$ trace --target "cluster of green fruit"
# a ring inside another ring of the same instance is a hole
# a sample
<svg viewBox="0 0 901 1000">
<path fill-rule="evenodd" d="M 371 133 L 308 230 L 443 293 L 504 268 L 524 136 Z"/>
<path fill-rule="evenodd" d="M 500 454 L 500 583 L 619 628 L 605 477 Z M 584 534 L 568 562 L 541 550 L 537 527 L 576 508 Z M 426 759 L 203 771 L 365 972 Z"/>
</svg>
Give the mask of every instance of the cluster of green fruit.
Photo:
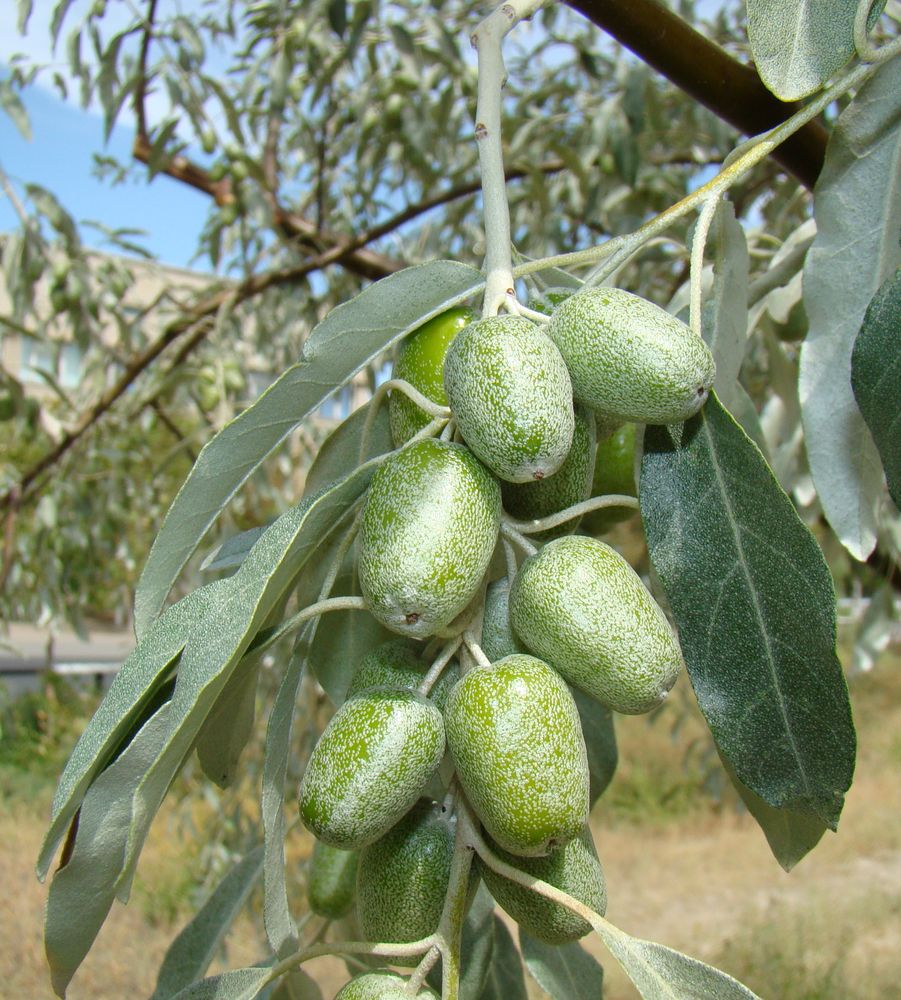
<svg viewBox="0 0 901 1000">
<path fill-rule="evenodd" d="M 680 649 L 667 620 L 631 566 L 608 544 L 576 531 L 575 518 L 533 536 L 543 544 L 520 565 L 513 580 L 492 569 L 504 522 L 514 530 L 590 498 L 595 481 L 599 423 L 613 464 L 634 443 L 634 424 L 684 421 L 703 404 L 714 378 L 713 359 L 703 342 L 660 308 L 617 289 L 596 289 L 563 299 L 544 326 L 512 314 L 474 321 L 467 309 L 452 310 L 422 327 L 401 347 L 394 374 L 439 406 L 449 406 L 457 440 L 419 436 L 431 418 L 401 391 L 391 391 L 389 415 L 396 450 L 374 474 L 360 521 L 358 568 L 361 591 L 371 615 L 402 638 L 378 647 L 357 667 L 348 694 L 314 749 L 300 787 L 300 815 L 318 839 L 309 884 L 311 908 L 333 918 L 353 907 L 366 939 L 410 943 L 436 933 L 447 894 L 455 836 L 455 794 L 464 796 L 496 856 L 604 913 L 607 888 L 588 827 L 589 775 L 585 741 L 571 685 L 613 711 L 641 714 L 659 705 L 681 669 Z M 499 904 L 530 934 L 553 945 L 576 940 L 591 929 L 583 919 L 477 862 L 475 869 Z M 370 973 L 346 985 L 339 1000 L 402 995 L 404 980 L 389 973 Z M 429 664 L 439 647 L 466 632 L 459 663 L 450 658 L 440 673 Z M 634 494 L 630 468 L 624 491 Z"/>
</svg>

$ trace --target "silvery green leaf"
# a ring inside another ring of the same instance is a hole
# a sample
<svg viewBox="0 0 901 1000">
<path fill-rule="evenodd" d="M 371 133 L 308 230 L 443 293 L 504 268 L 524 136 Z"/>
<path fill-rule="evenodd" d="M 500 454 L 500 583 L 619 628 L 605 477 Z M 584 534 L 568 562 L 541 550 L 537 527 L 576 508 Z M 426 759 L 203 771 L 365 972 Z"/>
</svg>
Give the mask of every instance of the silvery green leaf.
<svg viewBox="0 0 901 1000">
<path fill-rule="evenodd" d="M 261 662 L 259 657 L 247 657 L 241 667 L 238 677 L 234 678 L 216 702 L 198 734 L 196 745 L 196 752 L 204 774 L 221 788 L 228 788 L 235 779 L 241 754 L 252 734 L 255 715 L 257 689 Z"/>
<path fill-rule="evenodd" d="M 708 235 L 714 252 L 713 284 L 703 311 L 703 338 L 710 348 L 716 364 L 716 379 L 714 388 L 726 407 L 733 412 L 739 395 L 738 378 L 745 352 L 748 322 L 748 259 L 747 244 L 742 226 L 735 217 L 734 207 L 730 201 L 720 200 Z"/>
<path fill-rule="evenodd" d="M 324 441 L 308 471 L 305 483 L 305 493 L 314 492 L 331 483 L 346 476 L 361 462 L 391 450 L 393 446 L 391 437 L 387 405 L 383 403 L 370 425 L 366 448 L 361 452 L 362 435 L 371 411 L 371 404 L 367 403 L 356 410 L 337 427 Z"/>
<path fill-rule="evenodd" d="M 239 567 L 253 546 L 269 525 L 268 524 L 252 528 L 226 539 L 222 544 L 207 555 L 200 566 L 201 571 L 213 572 Z"/>
<path fill-rule="evenodd" d="M 337 389 L 346 384 L 384 350 L 429 319 L 476 293 L 484 283 L 480 272 L 469 266 L 451 261 L 434 261 L 394 273 L 363 290 L 359 295 L 334 309 L 313 331 L 304 346 L 300 362 L 287 370 L 254 402 L 206 444 L 172 504 L 152 548 L 137 587 L 135 599 L 135 629 L 139 639 L 159 613 L 175 579 L 220 512 L 244 482 L 279 443 Z"/>
<path fill-rule="evenodd" d="M 170 1000 L 255 1000 L 269 981 L 272 969 L 266 967 L 248 967 L 219 974 L 186 987 L 173 996 Z"/>
<path fill-rule="evenodd" d="M 611 953 L 615 957 L 645 1000 L 744 1000 L 759 1000 L 753 992 L 733 978 L 720 970 L 659 944 L 632 937 L 604 919 L 593 921 L 593 926 Z"/>
<path fill-rule="evenodd" d="M 813 196 L 818 233 L 807 256 L 804 274 L 804 303 L 811 328 L 801 349 L 799 389 L 809 466 L 825 515 L 839 539 L 856 559 L 866 560 L 876 542 L 875 508 L 882 491 L 882 467 L 876 448 L 852 393 L 851 360 L 853 345 L 869 303 L 878 287 L 901 263 L 901 169 L 901 109 L 896 95 L 901 91 L 901 58 L 883 64 L 839 117 L 828 146 L 825 164 Z"/>
<path fill-rule="evenodd" d="M 650 557 L 671 605 L 688 671 L 700 706 L 722 756 L 730 762 L 741 781 L 772 806 L 816 817 L 834 829 L 853 775 L 856 743 L 845 679 L 835 651 L 835 599 L 831 575 L 819 547 L 760 454 L 712 393 L 703 410 L 684 425 L 646 428 L 639 495 Z"/>
<path fill-rule="evenodd" d="M 850 59 L 854 52 L 853 29 L 857 3 L 852 0 L 747 0 L 748 34 L 755 65 L 766 86 L 780 99 L 787 101 L 804 97 L 817 91 Z M 886 3 L 882 0 L 875 4 L 869 18 L 869 26 L 874 25 Z"/>
<path fill-rule="evenodd" d="M 495 914 L 493 921 L 493 937 L 494 943 L 492 957 L 487 973 L 487 977 L 479 1000 L 527 1000 L 527 992 L 523 970 L 522 959 L 510 933 L 503 921 Z"/>
<path fill-rule="evenodd" d="M 614 775 L 618 760 L 618 754 L 613 717 L 613 713 L 594 699 L 572 687 L 571 689 L 578 711 L 585 741 L 588 759 L 590 788 L 590 807 L 594 805 L 609 785 Z"/>
<path fill-rule="evenodd" d="M 82 801 L 71 853 L 54 875 L 48 895 L 45 917 L 44 942 L 54 991 L 62 998 L 72 977 L 92 945 L 116 896 L 116 880 L 124 862 L 131 816 L 131 798 L 147 769 L 162 747 L 168 731 L 170 703 L 166 703 L 149 719 L 117 759 L 97 778 Z"/>
<path fill-rule="evenodd" d="M 175 665 L 190 636 L 200 629 L 217 592 L 224 584 L 217 581 L 192 593 L 166 611 L 120 668 L 103 700 L 80 737 L 62 773 L 53 801 L 51 821 L 37 864 L 38 875 L 46 875 L 57 847 L 92 781 L 129 739 L 130 732 L 173 675 Z"/>
<path fill-rule="evenodd" d="M 531 976 L 552 1000 L 601 1000 L 603 988 L 603 969 L 593 957 L 586 952 L 577 941 L 559 946 L 549 945 L 535 939 L 520 929 L 519 937 L 523 958 Z"/>
<path fill-rule="evenodd" d="M 863 416 L 872 434 L 883 465 L 890 494 L 896 506 L 901 510 L 901 351 L 898 346 L 901 329 L 901 269 L 898 269 L 880 288 L 870 303 L 853 347 L 851 377 L 854 394 Z"/>
<path fill-rule="evenodd" d="M 789 871 L 816 846 L 829 827 L 818 817 L 794 811 L 789 808 L 774 808 L 740 781 L 727 759 L 721 758 L 724 767 L 732 783 L 746 807 L 763 831 L 774 857 L 785 870 Z"/>
<path fill-rule="evenodd" d="M 257 847 L 231 868 L 197 913 L 172 942 L 160 968 L 155 989 L 151 1000 L 166 1000 L 204 974 L 218 951 L 225 936 L 258 881 L 262 869 L 263 847 Z"/>
</svg>

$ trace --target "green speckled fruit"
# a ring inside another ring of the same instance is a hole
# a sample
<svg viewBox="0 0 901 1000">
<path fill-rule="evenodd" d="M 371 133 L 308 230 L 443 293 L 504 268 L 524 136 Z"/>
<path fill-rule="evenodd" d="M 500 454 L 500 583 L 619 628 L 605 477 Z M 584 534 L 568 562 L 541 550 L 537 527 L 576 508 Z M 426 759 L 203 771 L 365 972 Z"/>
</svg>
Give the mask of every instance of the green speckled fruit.
<svg viewBox="0 0 901 1000">
<path fill-rule="evenodd" d="M 372 941 L 410 942 L 426 937 L 437 929 L 447 892 L 454 844 L 455 824 L 436 803 L 421 799 L 402 820 L 382 837 L 361 852 L 357 881 L 357 912 L 363 937 Z M 394 964 L 418 964 L 418 960 L 398 961 Z"/>
<path fill-rule="evenodd" d="M 460 614 L 475 595 L 491 559 L 499 531 L 500 515 L 500 490 L 496 481 L 466 447 L 430 439 L 412 444 L 387 460 L 372 478 L 360 525 L 359 576 L 362 593 L 373 616 L 393 631 L 419 638 L 433 635 Z"/>
<path fill-rule="evenodd" d="M 598 443 L 591 496 L 618 494 L 637 497 L 634 471 L 636 426 L 633 422 L 623 425 Z M 608 531 L 616 524 L 629 519 L 638 512 L 632 508 L 619 506 L 596 510 L 585 516 L 582 522 L 583 530 L 591 534 L 599 535 Z"/>
<path fill-rule="evenodd" d="M 644 713 L 658 706 L 675 681 L 682 664 L 679 645 L 665 616 L 631 566 L 607 544 L 586 536 L 572 536 L 552 541 L 522 564 L 510 593 L 510 621 L 515 632 L 533 653 L 546 659 L 569 682 L 613 710 L 628 714 Z"/>
<path fill-rule="evenodd" d="M 459 331 L 472 321 L 474 313 L 466 308 L 453 308 L 429 321 L 404 340 L 393 369 L 392 378 L 406 380 L 434 403 L 447 406 L 443 380 L 444 359 L 451 342 Z M 389 419 L 392 438 L 396 447 L 400 447 L 430 422 L 432 418 L 401 392 L 392 391 L 389 401 Z"/>
<path fill-rule="evenodd" d="M 441 763 L 445 745 L 442 714 L 431 702 L 415 692 L 377 687 L 354 696 L 338 710 L 316 744 L 300 785 L 300 812 L 305 825 L 323 842 L 346 850 L 359 849 L 379 838 L 409 810 Z"/>
<path fill-rule="evenodd" d="M 390 687 L 414 690 L 422 683 L 429 665 L 418 656 L 414 644 L 405 639 L 396 639 L 383 644 L 366 655 L 353 674 L 348 692 L 348 698 L 370 688 L 377 687 Z M 459 666 L 455 661 L 445 667 L 429 694 L 430 700 L 442 711 L 450 690 L 459 678 Z"/>
<path fill-rule="evenodd" d="M 358 853 L 333 847 L 317 840 L 314 848 L 310 864 L 307 890 L 310 908 L 315 914 L 332 919 L 338 919 L 349 912 L 354 902 L 358 861 Z"/>
<path fill-rule="evenodd" d="M 371 972 L 356 977 L 344 986 L 336 996 L 334 1000 L 418 1000 L 438 1000 L 437 994 L 426 986 L 422 986 L 414 996 L 405 990 L 406 980 L 401 976 L 388 972 Z"/>
<path fill-rule="evenodd" d="M 550 884 L 574 897 L 602 916 L 606 913 L 607 899 L 606 883 L 590 831 L 586 825 L 579 835 L 545 857 L 522 859 L 491 845 L 500 858 L 513 866 Z M 479 871 L 487 887 L 498 904 L 530 935 L 549 944 L 560 945 L 579 939 L 590 932 L 592 926 L 566 908 L 494 872 L 486 865 L 480 863 Z"/>
<path fill-rule="evenodd" d="M 594 470 L 596 446 L 595 421 L 593 412 L 578 403 L 574 408 L 575 420 L 572 444 L 568 456 L 556 473 L 542 480 L 523 483 L 501 483 L 503 506 L 508 513 L 519 520 L 534 520 L 541 519 L 589 498 Z M 574 532 L 580 520 L 576 518 L 532 536 L 537 543 Z"/>
<path fill-rule="evenodd" d="M 402 688 L 413 690 L 418 687 L 423 678 L 426 666 L 417 654 L 415 645 L 408 639 L 395 639 L 382 644 L 369 652 L 360 662 L 352 676 L 347 694 L 348 698 L 366 689 L 384 686 Z"/>
<path fill-rule="evenodd" d="M 467 673 L 451 692 L 445 715 L 448 745 L 466 796 L 492 838 L 502 847 L 518 856 L 543 856 L 579 833 L 587 819 L 589 781 L 586 750 L 575 703 L 565 683 L 546 663 L 526 654 L 513 654 L 488 667 L 479 667 Z"/>
<path fill-rule="evenodd" d="M 680 321 L 651 302 L 617 288 L 593 288 L 570 297 L 555 310 L 545 330 L 561 351 L 571 376 L 574 397 L 608 417 L 641 423 L 662 424 L 685 421 L 704 404 L 715 377 L 715 361 L 705 343 Z"/>
<path fill-rule="evenodd" d="M 561 466 L 571 447 L 574 420 L 570 379 L 559 351 L 539 327 L 520 317 L 505 315 L 484 319 L 468 325 L 453 341 L 445 359 L 444 382 L 448 401 L 464 440 L 478 457 L 502 479 L 512 482 L 526 482 L 552 475 Z"/>
<path fill-rule="evenodd" d="M 506 576 L 490 584 L 487 589 L 484 607 L 481 642 L 481 648 L 491 662 L 495 662 L 515 653 L 528 653 L 525 647 L 514 635 L 509 620 L 509 600 L 510 582 Z"/>
</svg>

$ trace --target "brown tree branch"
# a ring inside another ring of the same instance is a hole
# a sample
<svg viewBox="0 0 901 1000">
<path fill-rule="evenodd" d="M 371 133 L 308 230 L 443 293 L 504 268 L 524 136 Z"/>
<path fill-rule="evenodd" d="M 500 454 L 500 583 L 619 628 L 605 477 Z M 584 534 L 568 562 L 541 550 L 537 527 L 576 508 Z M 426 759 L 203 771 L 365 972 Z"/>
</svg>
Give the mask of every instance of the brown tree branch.
<svg viewBox="0 0 901 1000">
<path fill-rule="evenodd" d="M 658 0 L 565 0 L 568 4 L 604 30 L 704 106 L 747 135 L 756 135 L 784 121 L 802 106 L 796 102 L 782 102 L 766 89 L 755 69 L 739 62 L 691 27 Z M 818 121 L 811 121 L 774 151 L 773 158 L 811 190 L 823 165 L 828 132 Z"/>
</svg>

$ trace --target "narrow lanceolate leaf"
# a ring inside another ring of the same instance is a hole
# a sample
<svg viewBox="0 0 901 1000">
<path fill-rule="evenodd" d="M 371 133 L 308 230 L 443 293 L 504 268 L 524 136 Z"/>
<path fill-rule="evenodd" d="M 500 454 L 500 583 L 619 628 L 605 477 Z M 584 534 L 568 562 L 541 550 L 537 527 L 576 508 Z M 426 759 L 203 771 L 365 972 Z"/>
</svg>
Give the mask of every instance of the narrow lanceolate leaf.
<svg viewBox="0 0 901 1000">
<path fill-rule="evenodd" d="M 482 992 L 479 1000 L 527 1000 L 528 997 L 523 970 L 522 960 L 511 935 L 503 921 L 496 914 L 493 919 L 493 937 L 494 941 L 492 958 Z"/>
<path fill-rule="evenodd" d="M 783 101 L 794 100 L 818 91 L 854 54 L 853 28 L 857 4 L 848 0 L 747 0 L 749 38 L 756 67 L 766 86 Z M 886 4 L 882 1 L 875 4 L 868 20 L 871 27 Z"/>
<path fill-rule="evenodd" d="M 265 524 L 248 530 L 226 539 L 220 546 L 215 549 L 203 560 L 200 569 L 205 572 L 213 572 L 237 568 L 242 563 L 253 546 L 269 525 Z"/>
<path fill-rule="evenodd" d="M 59 996 L 64 996 L 68 984 L 90 948 L 114 901 L 116 877 L 124 862 L 130 818 L 130 798 L 150 763 L 162 747 L 168 727 L 169 704 L 165 704 L 150 718 L 129 745 L 93 784 L 82 804 L 71 856 L 57 872 L 49 889 L 45 919 L 45 947 L 53 988 Z"/>
<path fill-rule="evenodd" d="M 393 446 L 391 436 L 387 405 L 383 404 L 374 418 L 368 432 L 366 445 L 361 449 L 363 432 L 370 415 L 371 404 L 367 404 L 355 411 L 336 428 L 323 443 L 307 474 L 305 485 L 305 493 L 315 492 L 330 483 L 345 477 L 361 462 L 391 450 Z"/>
<path fill-rule="evenodd" d="M 205 974 L 234 920 L 245 904 L 260 875 L 262 867 L 263 848 L 259 847 L 250 852 L 229 871 L 194 917 L 183 929 L 170 945 L 159 972 L 152 1000 L 167 1000 Z"/>
<path fill-rule="evenodd" d="M 293 723 L 298 690 L 303 676 L 307 648 L 303 637 L 317 628 L 315 621 L 302 632 L 301 643 L 294 651 L 272 707 L 267 729 L 263 768 L 261 810 L 264 833 L 265 862 L 264 871 L 264 925 L 269 943 L 275 953 L 280 954 L 286 945 L 296 941 L 297 929 L 288 900 L 285 850 L 286 826 L 284 805 L 289 755 L 291 750 Z"/>
<path fill-rule="evenodd" d="M 520 930 L 519 936 L 523 957 L 530 974 L 552 1000 L 601 1000 L 603 984 L 603 970 L 596 960 L 583 949 L 577 941 L 560 946 L 552 946 L 537 940 Z"/>
<path fill-rule="evenodd" d="M 644 1000 L 759 1000 L 752 991 L 727 974 L 695 959 L 656 943 L 631 937 L 602 918 L 592 922 L 594 928 L 637 988 Z"/>
<path fill-rule="evenodd" d="M 173 996 L 172 1000 L 254 1000 L 270 980 L 272 970 L 267 967 L 250 967 L 230 971 L 201 981 L 186 987 Z"/>
<path fill-rule="evenodd" d="M 190 636 L 198 633 L 209 607 L 222 583 L 218 581 L 194 592 L 167 610 L 121 667 L 102 702 L 79 739 L 62 773 L 53 802 L 51 820 L 37 865 L 39 877 L 45 877 L 57 848 L 91 783 L 120 748 L 127 743 L 132 729 L 148 708 L 173 672 L 179 657 Z"/>
<path fill-rule="evenodd" d="M 867 308 L 876 290 L 901 264 L 901 108 L 897 96 L 901 89 L 901 58 L 884 63 L 840 116 L 828 145 L 825 165 L 815 188 L 814 205 L 818 233 L 806 259 L 804 274 L 804 302 L 810 330 L 801 350 L 799 388 L 807 452 L 811 473 L 827 520 L 853 557 L 865 560 L 876 544 L 876 507 L 883 490 L 882 468 L 878 453 L 856 403 L 851 384 L 851 352 Z"/>
<path fill-rule="evenodd" d="M 855 739 L 845 681 L 835 650 L 835 600 L 830 573 L 817 544 L 755 447 L 712 394 L 704 409 L 683 426 L 646 428 L 640 485 L 641 508 L 652 562 L 669 598 L 694 691 L 719 749 L 743 783 L 772 806 L 814 816 L 835 828 L 854 769 Z"/>
<path fill-rule="evenodd" d="M 589 801 L 592 808 L 609 785 L 617 768 L 618 756 L 613 717 L 613 713 L 594 699 L 574 688 L 570 688 L 578 710 L 588 757 L 590 792 Z"/>
<path fill-rule="evenodd" d="M 716 364 L 716 378 L 714 387 L 723 404 L 734 413 L 739 388 L 738 378 L 747 342 L 748 310 L 748 256 L 746 240 L 741 224 L 737 221 L 732 203 L 723 199 L 717 208 L 710 232 L 710 239 L 714 253 L 714 281 L 703 312 L 703 338 L 710 348 Z"/>
<path fill-rule="evenodd" d="M 320 494 L 304 499 L 299 505 L 281 516 L 263 535 L 234 576 L 220 582 L 219 600 L 212 604 L 199 632 L 190 638 L 179 663 L 178 677 L 171 704 L 170 731 L 164 747 L 135 792 L 133 820 L 126 866 L 119 880 L 124 889 L 128 884 L 149 826 L 182 762 L 191 749 L 202 724 L 269 615 L 328 532 L 366 488 L 375 470 L 376 461 L 358 468 L 350 477 Z"/>
<path fill-rule="evenodd" d="M 198 758 L 205 775 L 222 789 L 231 786 L 237 774 L 239 759 L 253 731 L 257 687 L 261 663 L 259 658 L 247 657 L 238 673 L 217 701 L 203 725 L 197 739 L 196 748 Z"/>
<path fill-rule="evenodd" d="M 869 306 L 852 352 L 852 385 L 857 403 L 874 439 L 881 458 L 891 496 L 896 506 L 901 510 L 901 351 L 898 344 L 901 331 L 901 268 L 881 286 Z"/>
<path fill-rule="evenodd" d="M 724 759 L 723 764 L 729 777 L 742 800 L 763 831 L 773 854 L 778 862 L 786 871 L 790 871 L 804 856 L 815 847 L 827 829 L 826 824 L 817 817 L 795 812 L 786 808 L 774 808 L 740 782 L 728 761 Z"/>
<path fill-rule="evenodd" d="M 139 639 L 159 613 L 178 574 L 225 505 L 270 452 L 311 412 L 392 344 L 435 315 L 473 295 L 484 284 L 480 271 L 453 261 L 435 261 L 395 273 L 370 286 L 353 299 L 333 310 L 314 330 L 305 344 L 300 362 L 287 370 L 260 398 L 226 426 L 205 446 L 187 479 L 172 504 L 149 555 L 135 594 L 135 628 Z"/>
</svg>

